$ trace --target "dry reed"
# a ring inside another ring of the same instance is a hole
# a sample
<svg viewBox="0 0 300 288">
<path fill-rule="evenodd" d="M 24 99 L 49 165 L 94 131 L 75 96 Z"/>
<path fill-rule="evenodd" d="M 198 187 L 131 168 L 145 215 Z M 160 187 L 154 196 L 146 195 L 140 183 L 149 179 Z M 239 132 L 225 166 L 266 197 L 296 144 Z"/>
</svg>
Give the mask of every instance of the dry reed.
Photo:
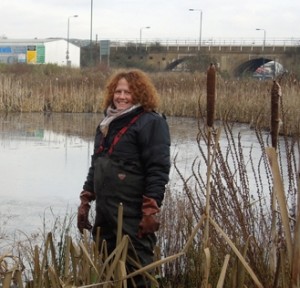
<svg viewBox="0 0 300 288">
<path fill-rule="evenodd" d="M 268 145 L 263 138 L 261 127 L 265 127 L 263 119 L 269 111 L 265 105 L 255 128 L 262 152 L 257 167 L 254 166 L 252 150 L 245 156 L 241 143 L 241 135 L 235 136 L 232 131 L 233 123 L 224 120 L 223 127 L 229 145 L 222 149 L 218 144 L 218 137 L 211 138 L 206 129 L 199 126 L 198 144 L 201 161 L 197 156 L 191 165 L 192 177 L 184 178 L 174 161 L 174 165 L 183 183 L 183 194 L 173 195 L 172 191 L 167 191 L 161 216 L 162 226 L 159 235 L 159 242 L 162 249 L 162 259 L 127 275 L 124 266 L 129 239 L 118 234 L 118 248 L 113 255 L 106 255 L 104 246 L 100 257 L 98 257 L 98 247 L 85 236 L 79 247 L 66 236 L 63 266 L 57 265 L 57 252 L 49 233 L 41 262 L 38 248 L 34 250 L 34 277 L 31 283 L 44 283 L 45 287 L 67 287 L 73 285 L 77 287 L 92 287 L 102 285 L 109 287 L 115 280 L 117 287 L 121 287 L 124 280 L 141 273 L 157 284 L 147 272 L 159 266 L 169 287 L 226 287 L 234 288 L 243 287 L 285 287 L 299 287 L 299 256 L 299 239 L 296 233 L 299 229 L 299 206 L 295 225 L 291 225 L 291 220 L 289 207 L 296 194 L 299 200 L 299 172 L 295 163 L 297 146 L 299 150 L 299 138 L 285 138 L 285 146 L 279 148 L 286 148 L 288 167 L 288 188 L 286 192 L 282 180 L 284 172 L 278 162 L 278 158 L 282 164 L 281 150 L 275 151 L 279 132 L 277 111 L 272 117 L 274 125 L 271 143 L 272 147 L 264 148 Z M 20 268 L 16 267 L 5 271 L 5 285 L 9 285 L 14 276 L 15 281 L 20 281 Z M 249 82 L 244 86 L 240 81 L 241 87 L 245 92 L 251 88 L 251 92 L 262 87 L 270 94 L 265 82 L 263 87 L 257 82 Z M 231 112 L 240 109 L 239 113 L 243 114 L 244 109 L 237 100 L 237 107 L 219 112 L 225 120 L 232 118 Z M 156 82 L 158 87 L 163 87 L 167 94 L 172 82 L 166 77 Z M 203 83 L 200 81 L 192 87 L 184 85 L 184 89 L 192 90 L 196 87 L 201 101 Z M 245 98 L 239 92 L 237 97 L 231 90 L 231 96 L 222 105 L 227 105 L 232 99 Z M 289 128 L 289 116 L 283 113 L 284 130 Z M 204 174 L 200 169 L 203 163 L 211 173 Z M 278 242 L 272 242 L 272 232 L 273 228 L 278 238 Z M 274 264 L 271 258 L 273 248 L 278 256 Z M 200 142 L 213 147 L 212 151 L 204 149 Z M 205 236 L 207 219 L 212 228 Z M 270 96 L 279 96 L 277 85 Z M 277 214 L 274 227 L 271 226 L 273 213 Z M 250 181 L 248 170 L 253 174 L 254 184 Z M 256 99 L 261 106 L 267 99 Z M 205 202 L 209 194 L 209 212 Z M 224 101 L 224 97 L 218 97 L 217 108 L 220 101 Z M 273 204 L 273 191 L 276 196 L 277 202 Z M 216 86 L 224 85 L 217 81 Z M 231 89 L 238 89 L 238 84 Z M 259 117 L 253 112 L 252 117 Z M 208 115 L 204 111 L 201 115 Z M 174 239 L 174 231 L 177 237 Z M 286 103 L 284 98 L 281 102 Z"/>
<path fill-rule="evenodd" d="M 106 80 L 111 72 L 94 69 L 66 69 L 44 65 L 37 68 L 29 66 L 25 72 L 19 67 L 23 73 L 15 69 L 0 74 L 0 112 L 91 112 L 95 113 L 101 112 L 102 94 Z M 218 80 L 216 88 L 218 92 L 218 100 L 215 106 L 215 119 L 233 121 L 253 124 L 259 120 L 261 127 L 268 128 L 270 111 L 269 99 L 270 89 L 267 81 L 259 81 L 255 79 L 225 80 L 217 75 Z M 160 110 L 170 116 L 198 117 L 199 113 L 206 116 L 206 78 L 204 74 L 196 73 L 149 73 L 162 98 Z M 281 85 L 286 94 L 283 113 L 285 120 L 285 129 L 284 133 L 291 134 L 297 133 L 299 125 L 299 114 L 300 100 L 299 96 L 300 83 L 292 77 L 284 76 L 281 80 Z"/>
<path fill-rule="evenodd" d="M 215 68 L 213 64 L 211 64 L 207 72 L 207 126 L 209 127 L 213 127 L 214 120 L 215 116 L 215 112 L 216 84 L 216 72 Z"/>
<path fill-rule="evenodd" d="M 274 81 L 273 84 L 271 91 L 271 131 L 272 147 L 276 150 L 277 150 L 279 130 L 280 129 L 279 124 L 280 126 L 280 115 L 279 117 L 280 110 L 280 106 L 281 88 L 278 82 Z"/>
</svg>

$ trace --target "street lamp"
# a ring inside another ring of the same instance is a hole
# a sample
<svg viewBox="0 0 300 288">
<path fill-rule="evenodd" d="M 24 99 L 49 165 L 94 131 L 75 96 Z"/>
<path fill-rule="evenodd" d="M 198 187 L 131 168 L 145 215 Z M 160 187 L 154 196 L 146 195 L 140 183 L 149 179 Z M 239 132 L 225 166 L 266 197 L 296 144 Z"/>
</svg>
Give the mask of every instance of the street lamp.
<svg viewBox="0 0 300 288">
<path fill-rule="evenodd" d="M 199 47 L 199 51 L 200 50 L 202 38 L 202 10 L 200 9 L 189 9 L 189 11 L 199 11 L 200 13 L 200 24 L 199 39 L 199 45 L 198 43 Z"/>
<path fill-rule="evenodd" d="M 92 36 L 93 20 L 93 0 L 91 0 L 91 8 L 90 23 L 90 50 L 89 48 L 90 52 L 89 50 L 90 54 L 90 66 L 92 66 L 93 58 L 92 43 Z"/>
<path fill-rule="evenodd" d="M 263 47 L 263 52 L 265 50 L 266 38 L 266 30 L 261 28 L 256 28 L 257 31 L 263 31 L 264 32 Z"/>
<path fill-rule="evenodd" d="M 264 32 L 263 45 L 262 51 L 265 51 L 266 37 L 266 30 L 261 28 L 256 28 L 257 31 L 262 31 Z M 265 73 L 264 69 L 265 61 L 265 57 L 263 56 L 262 66 L 263 70 L 262 68 L 263 76 L 263 80 L 265 77 Z"/>
<path fill-rule="evenodd" d="M 77 15 L 73 15 L 68 17 L 67 33 L 67 44 L 66 59 L 66 63 L 68 67 L 70 63 L 69 62 L 69 38 L 70 22 L 70 18 L 75 18 L 79 16 Z"/>
<path fill-rule="evenodd" d="M 140 30 L 140 46 L 142 43 L 142 30 L 145 29 L 149 29 L 152 27 L 148 26 L 146 27 L 141 27 Z"/>
</svg>

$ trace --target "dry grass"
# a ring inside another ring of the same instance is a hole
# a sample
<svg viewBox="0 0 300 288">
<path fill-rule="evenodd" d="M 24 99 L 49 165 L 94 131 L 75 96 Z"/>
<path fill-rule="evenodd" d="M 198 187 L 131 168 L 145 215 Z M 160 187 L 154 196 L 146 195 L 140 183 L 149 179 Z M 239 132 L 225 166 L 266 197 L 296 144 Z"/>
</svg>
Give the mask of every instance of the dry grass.
<svg viewBox="0 0 300 288">
<path fill-rule="evenodd" d="M 112 71 L 102 71 L 96 68 L 90 69 L 67 69 L 49 65 L 36 67 L 17 65 L 5 70 L 0 76 L 0 112 L 101 112 L 102 94 L 106 80 Z M 216 119 L 227 120 L 252 124 L 259 120 L 261 127 L 269 127 L 270 103 L 269 98 L 271 86 L 269 81 L 259 81 L 254 79 L 226 80 L 217 75 L 217 96 L 215 110 Z M 199 113 L 206 116 L 206 75 L 197 73 L 164 73 L 150 74 L 161 96 L 161 112 L 171 116 L 199 117 Z M 286 133 L 295 133 L 299 124 L 299 115 L 300 99 L 299 95 L 300 85 L 299 81 L 289 76 L 281 78 L 280 84 L 284 93 L 283 97 L 284 105 L 283 116 L 286 122 Z"/>
<path fill-rule="evenodd" d="M 224 120 L 218 127 L 211 127 L 199 120 L 198 141 L 199 153 L 191 164 L 191 172 L 189 177 L 184 177 L 174 161 L 174 165 L 183 184 L 183 190 L 172 191 L 168 189 L 161 214 L 162 226 L 158 235 L 160 249 L 158 260 L 148 267 L 140 268 L 137 263 L 137 271 L 128 274 L 125 269 L 125 261 L 131 240 L 119 233 L 117 249 L 111 255 L 107 255 L 104 247 L 99 256 L 96 242 L 90 241 L 87 234 L 81 241 L 72 240 L 69 235 L 65 235 L 66 229 L 60 230 L 61 239 L 65 239 L 64 245 L 54 245 L 53 234 L 48 234 L 43 247 L 37 246 L 31 248 L 32 276 L 27 287 L 126 287 L 126 280 L 140 273 L 151 280 L 155 288 L 158 281 L 146 272 L 154 269 L 161 279 L 161 287 L 226 287 L 230 288 L 249 287 L 300 287 L 299 249 L 299 176 L 299 120 L 297 112 L 299 105 L 294 110 L 294 118 L 289 118 L 290 113 L 286 113 L 286 103 L 298 103 L 293 91 L 298 84 L 285 79 L 281 80 L 282 98 L 280 110 L 283 123 L 281 131 L 294 131 L 293 137 L 284 137 L 282 142 L 278 143 L 278 123 L 279 107 L 276 107 L 272 138 L 265 138 L 262 128 L 269 127 L 271 111 L 271 90 L 276 92 L 270 82 L 239 81 L 232 85 L 217 78 L 216 87 L 218 96 L 215 102 L 216 119 L 220 118 Z M 200 108 L 200 114 L 206 118 L 206 103 L 202 96 L 205 80 L 202 75 L 174 74 L 162 77 L 156 74 L 152 76 L 163 97 L 163 102 L 168 98 L 170 108 L 188 110 Z M 232 123 L 227 119 L 239 121 L 241 116 L 251 117 L 261 149 L 261 154 L 254 156 L 252 148 L 245 155 L 241 142 L 241 135 L 233 135 Z M 8 288 L 13 280 L 22 288 L 22 262 L 16 257 L 6 253 L 0 258 L 3 287 Z M 180 92 L 194 95 L 196 100 L 194 105 L 183 107 L 179 105 Z M 225 133 L 228 143 L 222 148 L 219 144 L 219 133 Z M 12 259 L 10 267 L 7 259 Z M 173 96 L 171 101 L 166 95 Z M 202 173 L 205 166 L 207 173 Z"/>
<path fill-rule="evenodd" d="M 210 228 L 206 226 L 194 240 L 195 244 L 185 259 L 170 264 L 171 268 L 165 274 L 170 273 L 168 279 L 173 279 L 171 275 L 181 267 L 185 268 L 172 283 L 172 287 L 178 287 L 178 282 L 184 283 L 183 287 L 232 287 L 299 287 L 300 276 L 299 263 L 299 238 L 297 234 L 300 224 L 294 216 L 299 214 L 299 208 L 296 204 L 299 197 L 299 167 L 300 163 L 296 163 L 299 156 L 299 131 L 293 138 L 285 138 L 276 154 L 278 134 L 278 129 L 273 129 L 271 142 L 274 147 L 270 148 L 269 139 L 264 139 L 260 125 L 255 127 L 258 140 L 261 146 L 261 155 L 252 155 L 252 148 L 247 156 L 243 151 L 240 135 L 236 137 L 232 133 L 231 123 L 225 122 L 211 134 L 211 127 L 207 125 L 199 128 L 199 148 L 200 158 L 196 158 L 192 166 L 192 173 L 189 178 L 181 177 L 184 185 L 184 194 L 170 205 L 167 209 L 171 210 L 178 202 L 183 212 L 178 215 L 174 212 L 170 217 L 175 223 L 175 228 L 183 244 L 190 230 L 181 227 L 193 227 L 202 214 L 209 218 Z M 272 97 L 277 96 L 275 117 L 271 117 L 278 128 L 278 88 L 278 83 L 273 83 Z M 219 128 L 223 128 L 227 138 L 228 146 L 224 148 L 219 147 Z M 259 156 L 258 166 L 254 166 L 254 158 Z M 206 173 L 201 170 L 204 164 L 207 168 Z M 168 251 L 173 251 L 170 247 L 174 244 L 169 242 Z M 220 281 L 222 275 L 225 281 L 222 285 Z M 192 277 L 187 274 L 193 270 Z M 201 144 L 206 143 L 207 150 Z M 283 116 L 283 126 L 285 126 L 285 121 Z M 178 174 L 182 174 L 177 167 Z M 268 97 L 271 101 L 271 92 Z M 280 111 L 285 111 L 283 106 Z M 286 171 L 281 167 L 287 167 Z M 281 155 L 285 152 L 286 156 Z"/>
</svg>

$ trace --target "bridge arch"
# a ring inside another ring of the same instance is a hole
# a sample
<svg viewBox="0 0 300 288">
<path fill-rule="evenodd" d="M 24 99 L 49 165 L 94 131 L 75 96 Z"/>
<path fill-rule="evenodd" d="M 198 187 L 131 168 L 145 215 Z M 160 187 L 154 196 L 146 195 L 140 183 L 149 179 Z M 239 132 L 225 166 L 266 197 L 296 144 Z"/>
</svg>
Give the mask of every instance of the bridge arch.
<svg viewBox="0 0 300 288">
<path fill-rule="evenodd" d="M 231 71 L 231 75 L 235 77 L 248 76 L 252 77 L 259 67 L 263 66 L 270 62 L 274 61 L 274 59 L 263 57 L 258 57 L 250 60 L 246 60 L 241 63 L 232 64 L 233 66 Z M 192 62 L 194 63 L 198 61 L 203 63 L 197 65 L 199 66 L 201 65 L 204 72 L 207 66 L 208 68 L 210 63 L 214 63 L 218 66 L 222 60 L 217 57 L 211 58 L 205 58 L 201 59 L 196 55 L 190 55 L 188 56 L 184 56 L 180 58 L 176 59 L 171 62 L 167 64 L 164 70 L 166 71 L 170 71 L 174 70 L 177 66 L 186 62 Z M 278 65 L 278 63 L 280 67 L 282 65 L 278 62 L 274 63 L 274 67 Z M 192 67 L 187 66 L 187 70 Z M 274 74 L 276 69 L 274 68 Z M 268 76 L 270 77 L 270 73 Z"/>
<path fill-rule="evenodd" d="M 193 56 L 189 56 L 187 57 L 179 58 L 173 61 L 168 64 L 167 65 L 164 70 L 167 71 L 171 71 L 175 68 L 180 64 L 181 64 L 187 60 L 189 58 L 195 57 Z"/>
<path fill-rule="evenodd" d="M 177 66 L 181 64 L 186 63 L 186 66 L 183 67 L 184 71 L 186 69 L 189 71 L 206 71 L 210 64 L 213 63 L 218 63 L 217 58 L 207 54 L 192 54 L 190 55 L 184 55 L 180 56 L 176 59 L 172 59 L 169 63 L 168 62 L 164 69 L 166 71 L 170 71 L 174 70 Z"/>
<path fill-rule="evenodd" d="M 233 69 L 233 74 L 235 77 L 239 77 L 245 75 L 251 75 L 261 66 L 269 62 L 273 61 L 273 59 L 272 59 L 261 57 L 253 59 L 252 59 L 242 63 Z"/>
</svg>

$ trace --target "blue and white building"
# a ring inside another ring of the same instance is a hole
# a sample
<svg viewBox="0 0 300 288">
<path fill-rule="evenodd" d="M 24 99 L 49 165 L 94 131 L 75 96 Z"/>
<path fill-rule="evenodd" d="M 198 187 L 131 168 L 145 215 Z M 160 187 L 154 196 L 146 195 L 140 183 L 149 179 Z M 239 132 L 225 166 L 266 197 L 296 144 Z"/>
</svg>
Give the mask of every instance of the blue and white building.
<svg viewBox="0 0 300 288">
<path fill-rule="evenodd" d="M 49 38 L 45 39 L 0 39 L 0 63 L 17 63 L 40 64 L 56 64 L 60 66 L 65 66 L 80 67 L 80 46 L 73 43 L 75 42 L 70 42 L 68 44 L 67 40 L 58 38 Z M 69 52 L 68 55 L 68 62 L 67 59 L 67 51 Z"/>
</svg>

